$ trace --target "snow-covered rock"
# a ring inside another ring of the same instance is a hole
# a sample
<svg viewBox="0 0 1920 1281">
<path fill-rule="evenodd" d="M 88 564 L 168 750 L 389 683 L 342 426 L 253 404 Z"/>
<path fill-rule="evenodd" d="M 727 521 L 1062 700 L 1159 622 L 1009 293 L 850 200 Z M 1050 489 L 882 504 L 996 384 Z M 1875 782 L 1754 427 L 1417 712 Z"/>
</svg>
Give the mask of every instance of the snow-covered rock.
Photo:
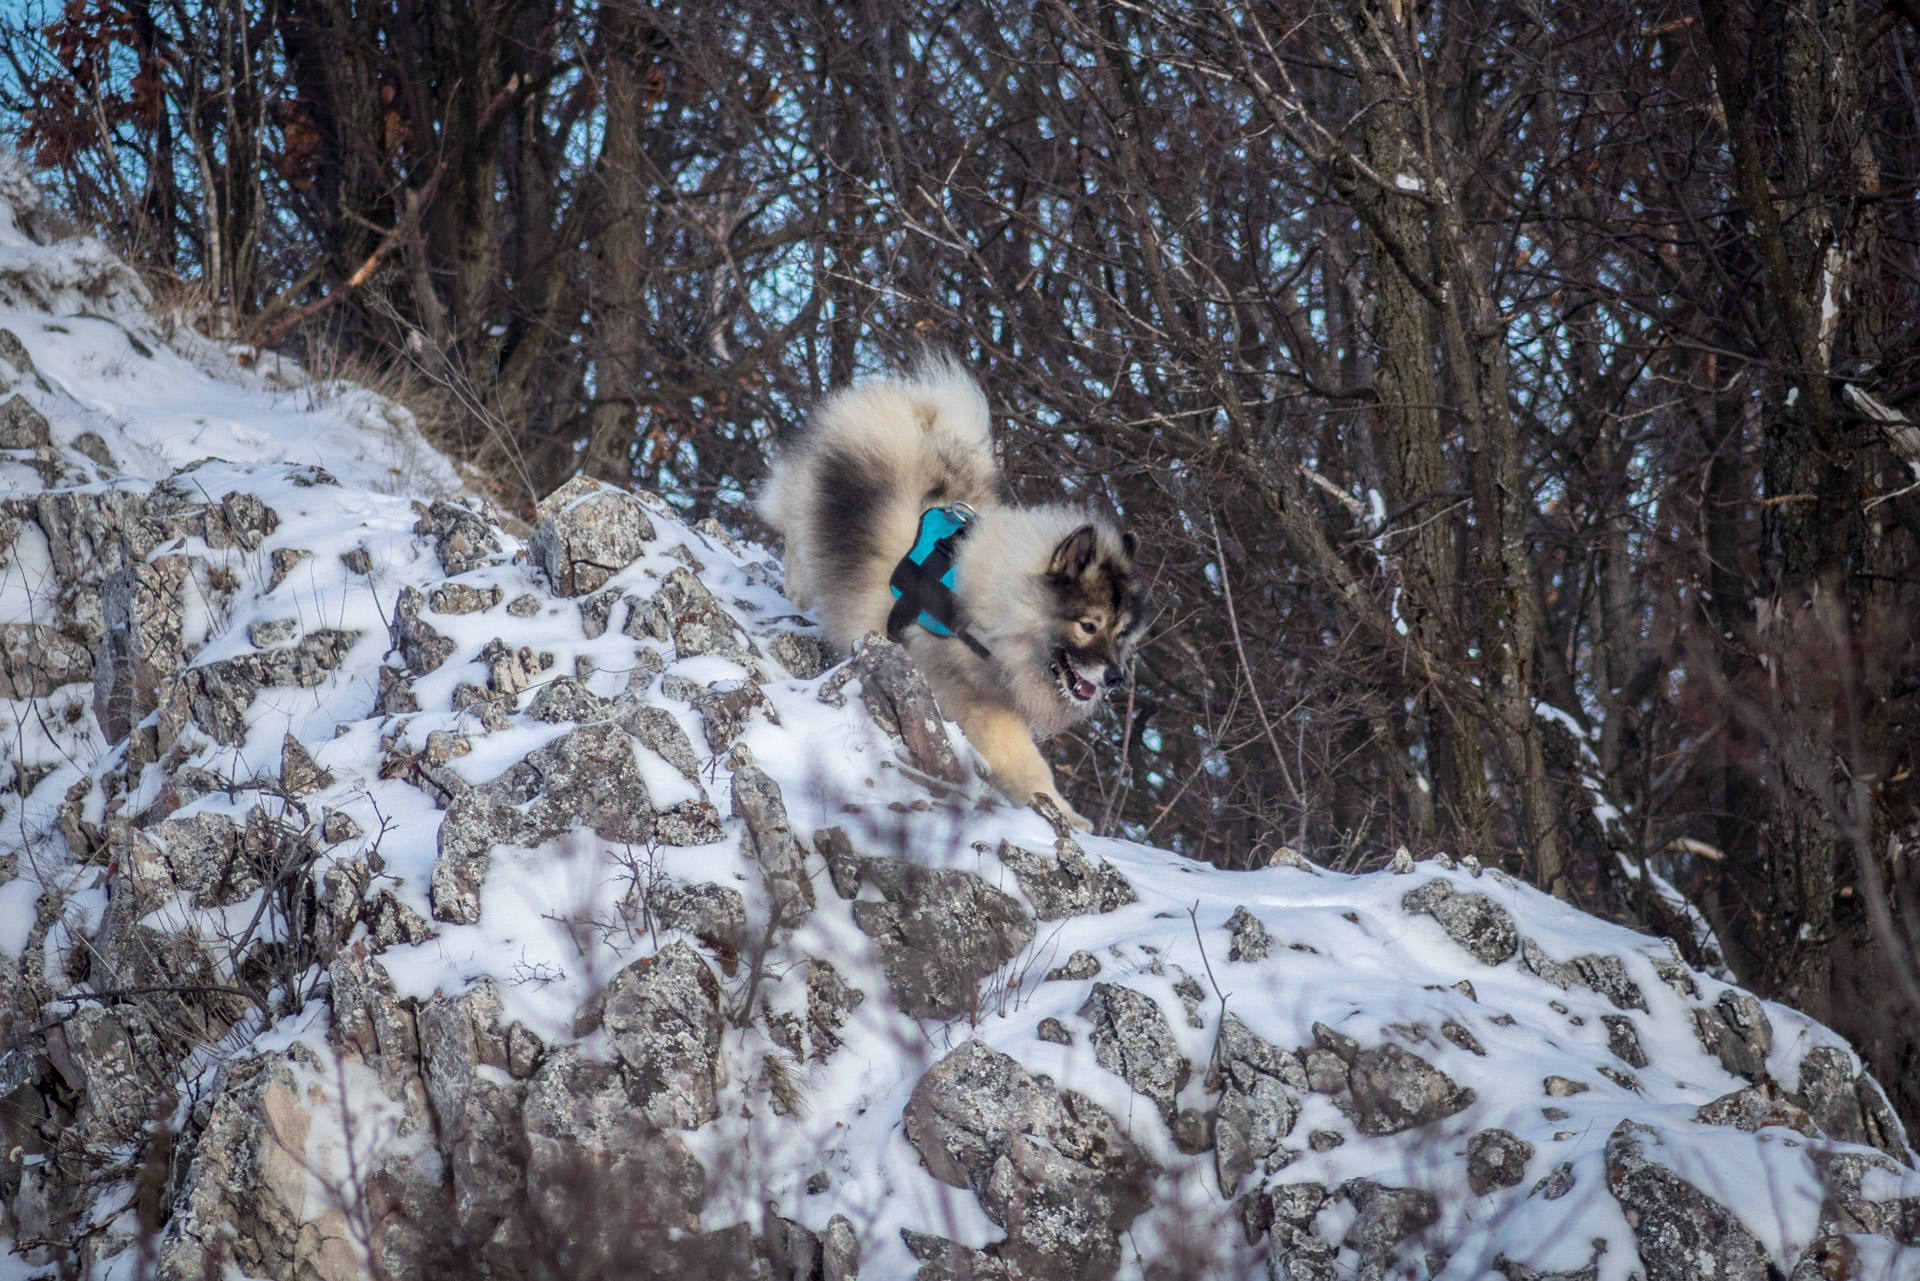
<svg viewBox="0 0 1920 1281">
<path fill-rule="evenodd" d="M 35 1269 L 193 1278 L 221 1265 L 253 1277 L 647 1275 L 837 1278 L 1270 1276 L 1276 1278 L 1920 1277 L 1920 1175 L 1884 1096 L 1833 1032 L 1688 967 L 1671 944 L 1596 920 L 1494 872 L 1434 863 L 1350 878 L 1290 858 L 1257 872 L 1223 872 L 1132 842 L 1084 837 L 995 795 L 903 651 L 876 638 L 838 665 L 781 592 L 775 559 L 654 497 L 574 480 L 550 498 L 524 543 L 459 485 L 397 407 L 267 360 L 248 364 L 151 315 L 137 283 L 91 245 L 38 245 L 0 215 L 0 654 L 0 1097 L 3 1226 Z"/>
</svg>

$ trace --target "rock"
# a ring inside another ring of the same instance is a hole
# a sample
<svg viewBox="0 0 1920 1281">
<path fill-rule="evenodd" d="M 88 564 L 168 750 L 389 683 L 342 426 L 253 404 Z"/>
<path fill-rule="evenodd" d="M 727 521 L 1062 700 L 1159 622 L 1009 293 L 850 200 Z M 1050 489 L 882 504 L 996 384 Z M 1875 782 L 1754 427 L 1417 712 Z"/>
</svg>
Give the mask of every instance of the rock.
<svg viewBox="0 0 1920 1281">
<path fill-rule="evenodd" d="M 1538 1195 L 1548 1201 L 1558 1200 L 1574 1187 L 1575 1180 L 1570 1163 L 1564 1162 L 1536 1183 L 1529 1195 Z"/>
<path fill-rule="evenodd" d="M 1096 1064 L 1120 1076 L 1130 1087 L 1152 1101 L 1170 1124 L 1176 1108 L 1176 1097 L 1190 1077 L 1190 1063 L 1179 1051 L 1169 1022 L 1157 1002 L 1136 990 L 1099 982 L 1078 1014 L 1095 1025 L 1090 1037 Z"/>
<path fill-rule="evenodd" d="M 455 999 L 436 992 L 418 1013 L 422 1076 L 438 1122 L 439 1140 L 451 1176 L 454 1218 L 468 1240 L 485 1242 L 520 1200 L 529 1159 L 521 1103 L 522 1089 L 483 1069 L 505 1070 L 508 1066 L 506 1034 L 501 1025 L 502 1005 L 493 981 L 489 978 Z"/>
<path fill-rule="evenodd" d="M 801 680 L 811 680 L 825 674 L 836 662 L 836 657 L 823 639 L 816 634 L 786 630 L 776 630 L 762 637 L 766 647 L 773 658 L 795 678 Z"/>
<path fill-rule="evenodd" d="M 1527 968 L 1545 981 L 1563 990 L 1570 988 L 1575 983 L 1581 981 L 1579 973 L 1573 966 L 1556 961 L 1547 955 L 1532 938 L 1522 938 L 1520 949 L 1523 962 Z"/>
<path fill-rule="evenodd" d="M 184 661 L 183 648 L 187 590 L 194 562 L 187 556 L 162 555 L 149 562 L 131 564 L 105 578 L 100 587 L 103 634 L 92 671 L 94 714 L 109 742 L 120 743 L 160 705 L 162 685 L 177 675 Z M 8 653 L 7 667 L 13 668 L 11 628 L 0 628 L 0 644 Z"/>
<path fill-rule="evenodd" d="M 1264 1209 L 1271 1240 L 1268 1274 L 1271 1281 L 1335 1281 L 1339 1274 L 1336 1268 L 1337 1247 L 1320 1236 L 1315 1229 L 1315 1220 L 1320 1209 L 1328 1200 L 1327 1190 L 1321 1184 L 1308 1182 L 1283 1185 L 1273 1190 Z"/>
<path fill-rule="evenodd" d="M 901 745 L 905 762 L 926 776 L 954 785 L 968 784 L 972 776 L 946 736 L 942 715 L 925 678 L 904 647 L 874 633 L 857 642 L 847 671 L 860 681 L 862 701 L 875 724 Z"/>
<path fill-rule="evenodd" d="M 1293 1128 L 1299 1112 L 1298 1096 L 1309 1091 L 1306 1073 L 1294 1055 L 1251 1034 L 1236 1014 L 1223 1014 L 1213 1057 L 1222 1091 L 1214 1127 L 1216 1171 L 1222 1196 L 1232 1197 L 1243 1177 L 1272 1155 Z"/>
<path fill-rule="evenodd" d="M 1604 1148 L 1607 1183 L 1633 1233 L 1647 1281 L 1773 1281 L 1777 1276 L 1766 1250 L 1733 1213 L 1648 1155 L 1649 1143 L 1656 1152 L 1663 1145 L 1654 1130 L 1625 1119 L 1613 1131 Z"/>
<path fill-rule="evenodd" d="M 0 449 L 31 449 L 47 447 L 51 444 L 50 425 L 47 419 L 21 395 L 15 394 L 0 406 Z"/>
<path fill-rule="evenodd" d="M 528 647 L 511 648 L 498 636 L 482 646 L 480 660 L 488 669 L 488 688 L 505 700 L 509 708 L 517 705 L 517 698 L 544 668 L 539 656 Z"/>
<path fill-rule="evenodd" d="M 1015 1274 L 1003 1260 L 987 1252 L 974 1249 L 941 1237 L 902 1229 L 901 1235 L 910 1252 L 922 1265 L 915 1274 L 915 1281 L 1014 1281 Z"/>
<path fill-rule="evenodd" d="M 1384 1281 L 1393 1263 L 1396 1245 L 1439 1220 L 1437 1198 L 1423 1189 L 1385 1187 L 1365 1179 L 1353 1179 L 1340 1189 L 1359 1212 L 1341 1243 L 1358 1254 L 1357 1281 Z"/>
<path fill-rule="evenodd" d="M 1440 1030 L 1443 1037 L 1456 1046 L 1477 1056 L 1484 1057 L 1487 1052 L 1471 1031 L 1459 1023 L 1450 1020 L 1442 1023 Z"/>
<path fill-rule="evenodd" d="M 525 710 L 530 718 L 547 723 L 592 722 L 607 720 L 613 715 L 613 702 L 593 694 L 577 679 L 565 675 L 552 678 L 542 684 Z"/>
<path fill-rule="evenodd" d="M 668 1231 L 697 1232 L 707 1189 L 706 1171 L 678 1136 L 651 1126 L 631 1103 L 626 1069 L 622 1065 L 585 1059 L 570 1045 L 555 1048 L 526 1087 L 524 1111 L 529 1158 L 526 1174 L 527 1202 L 556 1249 L 559 1276 L 646 1276 L 662 1265 Z M 516 1269 L 512 1275 L 540 1275 Z"/>
<path fill-rule="evenodd" d="M 529 551 L 558 596 L 579 597 L 597 591 L 613 576 L 644 554 L 646 544 L 656 536 L 654 528 L 641 503 L 630 494 L 583 476 L 572 478 L 537 505 L 538 523 L 529 542 Z"/>
<path fill-rule="evenodd" d="M 334 785 L 335 780 L 332 774 L 318 765 L 307 749 L 289 734 L 284 736 L 280 772 L 282 786 L 290 796 L 303 796 L 324 790 Z"/>
<path fill-rule="evenodd" d="M 424 675 L 437 669 L 451 656 L 455 648 L 454 642 L 437 631 L 421 617 L 425 597 L 415 588 L 408 586 L 400 588 L 389 628 L 391 649 L 399 652 L 406 670 L 414 676 Z"/>
<path fill-rule="evenodd" d="M 720 985 L 706 965 L 685 942 L 672 941 L 655 954 L 621 969 L 588 1004 L 592 1009 L 581 1014 L 582 1032 L 592 1025 L 604 1026 L 619 1060 L 629 1100 L 648 1125 L 662 1129 L 695 1129 L 718 1116 L 717 1092 L 727 1082 L 721 1043 Z"/>
<path fill-rule="evenodd" d="M 452 502 L 436 499 L 415 524 L 414 534 L 434 539 L 435 550 L 444 572 L 451 577 L 497 562 L 502 556 L 502 550 L 489 521 L 481 514 Z"/>
<path fill-rule="evenodd" d="M 1806 1110 L 1782 1096 L 1769 1078 L 1760 1084 L 1747 1086 L 1729 1093 L 1701 1106 L 1694 1118 L 1704 1124 L 1727 1126 L 1749 1132 L 1772 1126 L 1787 1127 L 1809 1137 L 1820 1137 L 1820 1130 Z"/>
<path fill-rule="evenodd" d="M 270 558 L 270 572 L 266 589 L 269 593 L 277 589 L 296 568 L 300 564 L 311 558 L 313 552 L 302 549 L 278 548 L 272 552 Z"/>
<path fill-rule="evenodd" d="M 1550 1075 L 1544 1078 L 1544 1090 L 1548 1097 L 1569 1097 L 1586 1092 L 1591 1088 L 1588 1083 L 1559 1075 Z"/>
<path fill-rule="evenodd" d="M 843 1215 L 835 1214 L 829 1221 L 827 1230 L 822 1239 L 821 1271 L 819 1281 L 857 1281 L 861 1254 L 860 1244 L 850 1220 Z"/>
<path fill-rule="evenodd" d="M 507 606 L 507 612 L 517 618 L 530 618 L 540 614 L 543 605 L 538 597 L 530 593 L 524 593 L 510 600 Z"/>
<path fill-rule="evenodd" d="M 383 717 L 415 713 L 419 711 L 419 705 L 405 676 L 396 669 L 384 665 L 379 668 L 378 685 L 374 714 Z"/>
<path fill-rule="evenodd" d="M 952 1018 L 967 1012 L 977 999 L 979 982 L 1032 943 L 1036 927 L 1017 900 L 965 870 L 924 867 L 901 858 L 865 859 L 862 870 L 884 896 L 884 901 L 856 900 L 851 907 L 856 925 L 875 942 L 895 1004 L 909 1018 Z"/>
<path fill-rule="evenodd" d="M 1757 999 L 1747 994 L 1730 989 L 1724 991 L 1714 1007 L 1696 1007 L 1692 1012 L 1696 1034 L 1708 1053 L 1715 1055 L 1730 1074 L 1756 1080 L 1766 1072 L 1766 1060 L 1772 1044 L 1771 1024 Z"/>
<path fill-rule="evenodd" d="M 608 589 L 581 598 L 579 604 L 583 633 L 589 639 L 597 639 L 607 632 L 613 606 L 623 597 L 619 589 Z"/>
<path fill-rule="evenodd" d="M 1602 1076 L 1625 1089 L 1638 1093 L 1642 1088 L 1638 1079 L 1632 1074 L 1603 1064 L 1596 1067 L 1596 1071 Z"/>
<path fill-rule="evenodd" d="M 1069 1046 L 1073 1043 L 1071 1035 L 1058 1018 L 1046 1017 L 1041 1020 L 1036 1028 L 1036 1035 L 1042 1040 L 1057 1044 Z"/>
<path fill-rule="evenodd" d="M 1198 1155 L 1214 1148 L 1214 1115 L 1195 1108 L 1184 1108 L 1175 1114 L 1170 1127 L 1177 1150 L 1186 1155 Z"/>
<path fill-rule="evenodd" d="M 344 566 L 351 572 L 363 576 L 370 575 L 372 567 L 372 560 L 370 551 L 363 545 L 342 553 L 339 558 Z"/>
<path fill-rule="evenodd" d="M 1362 1134 L 1372 1137 L 1399 1133 L 1451 1116 L 1474 1102 L 1474 1091 L 1459 1086 L 1426 1061 L 1391 1042 L 1358 1053 L 1349 1073 L 1354 1123 Z"/>
<path fill-rule="evenodd" d="M 257 622 L 247 625 L 247 635 L 249 643 L 256 648 L 269 648 L 287 643 L 292 640 L 298 629 L 298 620 L 288 618 Z"/>
<path fill-rule="evenodd" d="M 195 1281 L 229 1267 L 251 1276 L 290 1278 L 300 1275 L 323 1281 L 347 1281 L 360 1273 L 343 1232 L 331 1237 L 305 1218 L 309 1178 L 304 1149 L 312 1121 L 293 1067 L 304 1047 L 292 1051 L 239 1058 L 222 1066 L 214 1084 L 208 1118 L 173 1196 L 173 1212 L 158 1243 L 157 1276 L 166 1281 Z"/>
<path fill-rule="evenodd" d="M 49 625 L 28 623 L 0 624 L 0 697 L 12 699 L 44 698 L 61 686 L 95 679 L 95 656 L 86 647 Z"/>
<path fill-rule="evenodd" d="M 256 652 L 187 669 L 160 690 L 160 750 L 164 751 L 178 741 L 189 721 L 225 747 L 244 744 L 249 728 L 245 714 L 261 690 L 270 687 L 315 688 L 341 663 L 358 639 L 358 633 L 322 629 L 308 633 L 294 646 Z"/>
<path fill-rule="evenodd" d="M 714 756 L 726 753 L 747 729 L 756 713 L 775 726 L 781 723 L 778 714 L 763 688 L 751 680 L 717 682 L 709 687 L 692 686 L 687 692 L 701 716 L 707 744 Z"/>
<path fill-rule="evenodd" d="M 1049 970 L 1045 976 L 1047 981 L 1064 980 L 1086 980 L 1097 976 L 1101 971 L 1100 962 L 1088 951 L 1081 949 L 1072 953 L 1066 964 Z"/>
<path fill-rule="evenodd" d="M 467 615 L 486 611 L 498 605 L 504 594 L 498 586 L 490 585 L 478 587 L 458 582 L 448 582 L 432 588 L 428 595 L 429 606 L 434 613 L 445 615 Z"/>
<path fill-rule="evenodd" d="M 1450 938 L 1487 965 L 1497 965 L 1513 955 L 1519 945 L 1518 931 L 1509 912 L 1490 896 L 1480 892 L 1456 893 L 1451 883 L 1443 878 L 1433 878 L 1402 897 L 1402 909 L 1409 914 L 1430 914 L 1438 921 Z"/>
<path fill-rule="evenodd" d="M 857 897 L 862 877 L 863 858 L 853 849 L 850 838 L 842 827 L 830 827 L 816 831 L 815 840 L 816 849 L 827 864 L 829 877 L 838 897 L 847 900 Z"/>
<path fill-rule="evenodd" d="M 1864 1073 L 1855 1072 L 1850 1054 L 1839 1046 L 1817 1046 L 1807 1052 L 1800 1066 L 1797 1092 L 1821 1132 L 1839 1141 L 1869 1145 L 1901 1162 L 1909 1160 L 1897 1121 L 1876 1084 Z"/>
<path fill-rule="evenodd" d="M 1226 924 L 1230 934 L 1229 961 L 1256 962 L 1268 958 L 1274 941 L 1263 923 L 1250 913 L 1243 904 L 1236 907 Z"/>
<path fill-rule="evenodd" d="M 805 854 L 792 832 L 777 783 L 754 765 L 743 747 L 732 762 L 732 804 L 734 816 L 743 820 L 747 829 L 741 848 L 759 866 L 764 877 L 772 913 L 771 929 L 777 935 L 797 927 L 816 906 L 813 888 L 805 867 Z"/>
<path fill-rule="evenodd" d="M 692 571 L 682 566 L 667 574 L 650 603 L 644 607 L 647 633 L 658 639 L 672 642 L 680 658 L 711 655 L 750 666 L 752 648 L 742 627 Z M 636 624 L 630 614 L 628 629 L 632 633 Z"/>
<path fill-rule="evenodd" d="M 488 783 L 456 793 L 450 802 L 438 834 L 438 853 L 431 878 L 434 919 L 467 925 L 479 920 L 479 895 L 495 844 L 537 845 L 565 834 L 577 823 L 590 827 L 604 840 L 641 845 L 653 836 L 656 816 L 625 733 L 609 722 L 577 728 L 535 751 Z"/>
<path fill-rule="evenodd" d="M 1649 1061 L 1641 1045 L 1635 1024 L 1628 1015 L 1601 1015 L 1602 1021 L 1608 1032 L 1609 1049 L 1619 1058 L 1633 1067 L 1644 1068 L 1649 1065 Z"/>
<path fill-rule="evenodd" d="M 701 770 L 690 740 L 673 714 L 663 708 L 648 705 L 630 696 L 624 696 L 615 703 L 614 716 L 622 728 L 670 764 L 685 778 L 697 787 L 702 784 Z"/>
<path fill-rule="evenodd" d="M 972 1189 L 988 1217 L 1008 1233 L 994 1252 L 1019 1275 L 1040 1278 L 1104 1278 L 1116 1271 L 1121 1259 L 1119 1237 L 1150 1202 L 1148 1182 L 1155 1168 L 1104 1109 L 1080 1094 L 1061 1090 L 976 1039 L 968 1041 L 927 1070 L 915 1088 L 905 1114 L 906 1133 L 934 1178 L 953 1187 Z"/>
<path fill-rule="evenodd" d="M 1607 998 L 1616 1008 L 1647 1010 L 1644 997 L 1638 986 L 1626 974 L 1623 961 L 1618 956 L 1589 954 L 1576 957 L 1571 965 L 1579 972 L 1581 982 Z"/>
<path fill-rule="evenodd" d="M 747 938 L 747 921 L 745 899 L 736 889 L 709 882 L 690 886 L 664 888 L 651 897 L 650 906 L 658 927 L 688 932 L 712 949 L 724 972 L 731 977 Z"/>
<path fill-rule="evenodd" d="M 1095 865 L 1076 842 L 1063 836 L 1056 843 L 1056 858 L 1050 859 L 1002 840 L 997 856 L 1013 872 L 1040 920 L 1056 920 L 1078 915 L 1102 914 L 1138 900 L 1132 886 L 1104 859 Z"/>
<path fill-rule="evenodd" d="M 847 983 L 829 962 L 817 957 L 807 956 L 807 1022 L 811 1044 L 810 1059 L 824 1063 L 841 1044 L 839 1033 L 849 1020 L 852 1011 L 865 1002 L 865 993 Z"/>
<path fill-rule="evenodd" d="M 1524 1178 L 1526 1164 L 1534 1153 L 1533 1145 L 1504 1129 L 1492 1128 L 1475 1133 L 1468 1141 L 1468 1181 L 1474 1196 L 1484 1196 L 1493 1191 L 1518 1185 Z"/>
<path fill-rule="evenodd" d="M 364 834 L 359 825 L 350 815 L 331 807 L 323 807 L 323 818 L 321 826 L 322 839 L 328 844 L 336 844 L 358 838 Z"/>
</svg>

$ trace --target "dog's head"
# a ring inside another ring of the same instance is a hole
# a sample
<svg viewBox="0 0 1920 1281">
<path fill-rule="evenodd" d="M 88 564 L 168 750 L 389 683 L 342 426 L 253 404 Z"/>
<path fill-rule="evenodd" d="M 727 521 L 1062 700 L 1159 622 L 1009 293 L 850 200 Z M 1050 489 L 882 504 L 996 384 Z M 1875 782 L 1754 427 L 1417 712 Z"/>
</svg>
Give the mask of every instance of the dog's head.
<svg viewBox="0 0 1920 1281">
<path fill-rule="evenodd" d="M 1071 712 L 1088 714 L 1108 690 L 1122 684 L 1145 627 L 1144 602 L 1134 580 L 1133 538 L 1104 525 L 1084 524 L 1060 541 L 1054 549 L 1041 579 L 1051 606 L 1051 632 L 1047 655 L 1054 691 Z"/>
</svg>

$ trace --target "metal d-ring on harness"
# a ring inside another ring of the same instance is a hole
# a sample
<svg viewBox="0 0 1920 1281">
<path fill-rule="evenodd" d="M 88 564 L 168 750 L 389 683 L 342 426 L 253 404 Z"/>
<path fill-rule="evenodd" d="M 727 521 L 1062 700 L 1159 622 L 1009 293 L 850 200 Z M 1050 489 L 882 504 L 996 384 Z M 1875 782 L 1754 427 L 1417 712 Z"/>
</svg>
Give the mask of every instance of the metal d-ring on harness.
<svg viewBox="0 0 1920 1281">
<path fill-rule="evenodd" d="M 934 635 L 957 637 L 982 659 L 991 658 L 990 651 L 972 635 L 959 617 L 959 604 L 955 589 L 957 544 L 965 537 L 978 513 L 967 503 L 957 501 L 942 507 L 930 508 L 922 514 L 914 547 L 896 564 L 889 583 L 896 600 L 887 620 L 887 635 L 896 642 L 902 642 L 905 628 L 916 623 Z"/>
</svg>

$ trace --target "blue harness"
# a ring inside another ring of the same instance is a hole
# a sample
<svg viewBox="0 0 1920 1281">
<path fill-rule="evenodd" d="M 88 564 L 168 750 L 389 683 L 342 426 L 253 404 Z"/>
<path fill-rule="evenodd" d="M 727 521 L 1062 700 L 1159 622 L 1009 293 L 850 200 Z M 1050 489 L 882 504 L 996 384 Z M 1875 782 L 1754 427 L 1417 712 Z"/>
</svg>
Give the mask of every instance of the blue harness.
<svg viewBox="0 0 1920 1281">
<path fill-rule="evenodd" d="M 896 642 L 902 642 L 905 628 L 917 624 L 933 635 L 957 637 L 983 659 L 991 654 L 970 632 L 960 616 L 956 587 L 957 544 L 968 532 L 974 509 L 961 502 L 929 509 L 922 514 L 915 544 L 894 568 L 889 585 L 896 600 L 887 620 L 887 635 Z"/>
</svg>

